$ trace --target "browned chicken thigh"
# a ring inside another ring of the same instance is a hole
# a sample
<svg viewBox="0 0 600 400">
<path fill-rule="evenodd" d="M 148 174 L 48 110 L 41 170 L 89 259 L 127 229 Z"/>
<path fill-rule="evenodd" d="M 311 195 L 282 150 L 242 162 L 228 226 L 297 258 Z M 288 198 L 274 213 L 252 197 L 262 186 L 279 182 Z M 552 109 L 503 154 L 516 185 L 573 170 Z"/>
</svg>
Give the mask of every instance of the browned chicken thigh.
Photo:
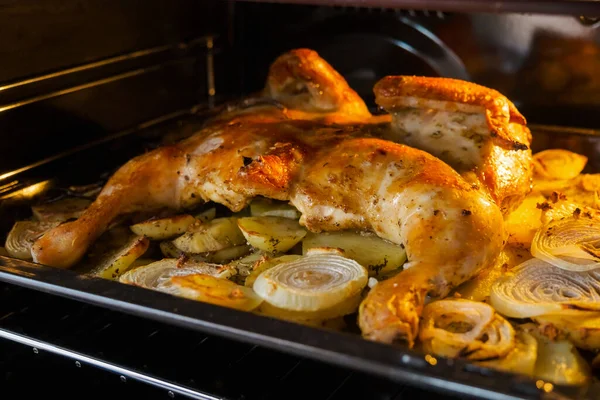
<svg viewBox="0 0 600 400">
<path fill-rule="evenodd" d="M 492 98 L 471 108 L 459 106 L 457 110 L 465 115 L 464 124 L 484 137 L 469 151 L 469 162 L 457 168 L 464 177 L 447 163 L 429 153 L 387 139 L 407 142 L 406 133 L 420 132 L 415 121 L 422 112 L 420 103 L 401 102 L 395 107 L 396 95 L 389 85 L 403 85 L 401 80 L 383 81 L 376 91 L 378 102 L 392 112 L 394 118 L 371 116 L 363 102 L 332 67 L 310 50 L 295 50 L 279 58 L 273 65 L 263 94 L 282 103 L 284 108 L 264 106 L 222 114 L 193 136 L 177 144 L 160 148 L 131 160 L 114 174 L 95 201 L 78 220 L 60 225 L 47 233 L 33 245 L 35 262 L 58 267 L 70 267 L 82 258 L 87 249 L 117 216 L 129 212 L 162 208 L 183 209 L 208 201 L 220 203 L 235 211 L 243 210 L 256 195 L 288 201 L 302 213 L 300 222 L 312 231 L 367 230 L 406 248 L 408 261 L 402 273 L 375 286 L 361 306 L 359 322 L 364 337 L 385 342 L 401 339 L 413 344 L 423 303 L 427 294 L 444 296 L 453 287 L 472 277 L 495 260 L 504 245 L 503 217 L 498 204 L 517 201 L 529 188 L 522 185 L 496 184 L 489 176 L 495 174 L 525 183 L 530 175 L 527 164 L 529 137 L 523 120 L 499 118 L 504 130 L 496 135 L 491 129 L 486 114 L 490 105 L 509 101 L 497 93 L 485 93 Z M 504 163 L 503 157 L 488 157 L 496 148 L 512 161 L 505 171 L 486 164 L 495 161 Z M 409 113 L 411 121 L 402 123 L 401 107 L 417 110 Z M 450 156 L 461 160 L 461 150 L 447 145 Z M 430 97 L 417 91 L 409 95 L 416 99 Z M 421 147 L 436 147 L 423 139 L 416 142 Z M 427 79 L 411 85 L 436 85 Z M 458 98 L 447 98 L 449 103 L 462 104 Z M 485 134 L 480 118 L 488 130 Z"/>
</svg>

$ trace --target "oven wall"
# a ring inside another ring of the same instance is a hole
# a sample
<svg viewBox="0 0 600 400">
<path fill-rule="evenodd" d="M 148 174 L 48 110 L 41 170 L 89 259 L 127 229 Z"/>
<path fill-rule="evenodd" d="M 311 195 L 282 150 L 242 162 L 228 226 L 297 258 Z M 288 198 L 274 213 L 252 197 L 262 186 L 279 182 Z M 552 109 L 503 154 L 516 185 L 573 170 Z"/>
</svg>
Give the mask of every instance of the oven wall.
<svg viewBox="0 0 600 400">
<path fill-rule="evenodd" d="M 58 0 L 48 1 L 34 0 L 18 1 L 0 0 L 0 123 L 0 173 L 30 164 L 44 158 L 137 125 L 151 119 L 197 104 L 206 104 L 208 100 L 207 53 L 213 51 L 215 63 L 220 63 L 220 42 L 228 36 L 228 3 L 224 1 L 170 0 Z M 207 49 L 207 36 L 213 39 L 213 50 Z"/>
<path fill-rule="evenodd" d="M 237 44 L 244 67 L 243 93 L 258 89 L 264 80 L 268 65 L 279 53 L 294 47 L 309 47 L 316 50 L 348 79 L 351 85 L 374 108 L 372 89 L 374 83 L 383 76 L 393 74 L 445 76 L 470 80 L 499 90 L 511 98 L 532 123 L 600 128 L 596 114 L 600 103 L 600 23 L 571 16 L 525 14 L 468 14 L 378 9 L 342 7 L 306 6 L 241 2 L 236 4 Z"/>
</svg>

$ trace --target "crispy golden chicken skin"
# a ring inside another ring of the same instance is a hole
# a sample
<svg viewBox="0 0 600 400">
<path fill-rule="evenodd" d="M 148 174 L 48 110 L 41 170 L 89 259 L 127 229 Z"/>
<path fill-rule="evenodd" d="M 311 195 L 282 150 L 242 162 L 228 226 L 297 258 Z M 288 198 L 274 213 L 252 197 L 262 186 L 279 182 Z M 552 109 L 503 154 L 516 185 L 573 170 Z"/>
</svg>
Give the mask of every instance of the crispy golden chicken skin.
<svg viewBox="0 0 600 400">
<path fill-rule="evenodd" d="M 484 105 L 457 102 L 463 98 L 436 94 L 435 101 L 446 98 L 453 106 L 432 104 L 421 110 L 435 84 L 432 80 L 406 78 L 411 86 L 394 92 L 390 85 L 402 86 L 403 79 L 390 77 L 375 89 L 379 103 L 390 110 L 394 119 L 371 116 L 361 100 L 334 69 L 311 50 L 295 50 L 279 58 L 272 66 L 264 93 L 284 104 L 284 108 L 263 106 L 231 111 L 218 116 L 193 136 L 177 144 L 160 148 L 131 160 L 113 175 L 96 200 L 78 220 L 61 225 L 47 233 L 34 244 L 32 251 L 36 262 L 59 267 L 70 267 L 83 257 L 87 249 L 117 216 L 129 212 L 162 208 L 184 209 L 208 201 L 220 203 L 235 211 L 243 210 L 256 195 L 288 201 L 302 213 L 300 222 L 312 231 L 367 230 L 406 248 L 408 259 L 405 271 L 375 286 L 360 307 L 359 324 L 365 338 L 385 342 L 404 340 L 412 344 L 416 336 L 421 311 L 427 295 L 445 296 L 451 288 L 467 280 L 492 263 L 501 251 L 504 239 L 503 216 L 495 201 L 505 202 L 508 197 L 525 194 L 479 177 L 492 173 L 519 180 L 527 166 L 511 161 L 501 174 L 496 171 L 498 159 L 488 156 L 488 147 L 518 152 L 509 141 L 496 142 L 500 135 L 492 135 L 487 120 L 487 105 L 497 103 L 494 99 L 485 100 Z M 467 128 L 439 127 L 444 134 L 448 129 L 468 130 L 483 137 L 481 148 L 476 143 L 462 151 L 461 143 L 437 142 L 454 166 L 417 147 L 437 149 L 425 139 L 431 130 L 431 115 L 448 123 L 454 111 L 465 120 L 457 123 Z M 512 122 L 521 136 L 509 130 L 511 140 L 528 145 L 529 136 L 523 121 Z M 419 95 L 418 86 L 423 86 L 423 100 L 415 97 L 417 103 L 404 103 L 396 94 Z M 414 147 L 396 142 L 409 142 L 410 135 L 421 136 Z M 505 153 L 506 157 L 520 157 L 515 153 Z M 450 90 L 459 91 L 461 86 L 453 86 Z"/>
<path fill-rule="evenodd" d="M 508 99 L 497 91 L 472 83 L 453 79 L 404 76 L 391 76 L 382 79 L 375 86 L 376 102 L 392 115 L 392 134 L 387 138 L 427 151 L 448 163 L 469 180 L 482 186 L 506 214 L 515 209 L 530 190 L 533 171 L 532 153 L 530 149 L 531 135 L 525 119 Z"/>
</svg>

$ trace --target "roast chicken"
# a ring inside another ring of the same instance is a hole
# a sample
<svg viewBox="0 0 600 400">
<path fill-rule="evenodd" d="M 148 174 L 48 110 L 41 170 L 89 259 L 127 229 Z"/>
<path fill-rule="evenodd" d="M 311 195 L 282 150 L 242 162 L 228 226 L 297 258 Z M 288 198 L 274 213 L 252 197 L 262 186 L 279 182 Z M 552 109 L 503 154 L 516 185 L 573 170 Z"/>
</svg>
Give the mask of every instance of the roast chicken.
<svg viewBox="0 0 600 400">
<path fill-rule="evenodd" d="M 412 345 L 416 337 L 421 311 L 427 296 L 441 297 L 494 262 L 504 245 L 503 217 L 529 192 L 531 176 L 530 134 L 524 119 L 509 100 L 496 91 L 467 82 L 448 79 L 400 76 L 386 77 L 375 86 L 376 101 L 390 114 L 374 116 L 342 77 L 313 50 L 297 49 L 282 55 L 272 64 L 264 90 L 244 107 L 233 107 L 210 121 L 196 134 L 174 145 L 165 146 L 130 160 L 111 177 L 97 198 L 78 220 L 62 224 L 46 233 L 33 245 L 34 262 L 66 269 L 79 261 L 89 247 L 119 215 L 164 208 L 183 210 L 211 200 L 239 212 L 256 196 L 288 201 L 301 212 L 300 223 L 312 232 L 346 230 L 366 230 L 406 248 L 408 259 L 403 272 L 374 286 L 359 308 L 359 324 L 364 338 L 387 343 L 402 341 Z"/>
</svg>

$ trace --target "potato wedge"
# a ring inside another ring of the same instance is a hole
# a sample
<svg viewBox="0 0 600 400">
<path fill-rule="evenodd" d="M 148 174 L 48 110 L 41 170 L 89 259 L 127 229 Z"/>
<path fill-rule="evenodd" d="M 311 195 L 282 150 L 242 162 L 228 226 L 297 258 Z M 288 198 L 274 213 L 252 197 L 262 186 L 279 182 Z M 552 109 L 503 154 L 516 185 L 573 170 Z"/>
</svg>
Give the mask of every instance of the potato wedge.
<svg viewBox="0 0 600 400">
<path fill-rule="evenodd" d="M 177 248 L 187 253 L 202 253 L 211 252 L 234 246 L 245 244 L 246 241 L 236 222 L 236 218 L 217 218 L 207 223 L 190 226 L 190 231 L 174 240 L 173 243 Z"/>
<path fill-rule="evenodd" d="M 252 288 L 256 280 L 261 273 L 281 263 L 286 262 L 290 262 L 295 260 L 301 257 L 300 255 L 284 255 L 282 256 L 268 259 L 268 258 L 263 259 L 257 263 L 255 263 L 250 274 L 246 278 L 244 285 L 247 287 Z"/>
<path fill-rule="evenodd" d="M 288 218 L 296 220 L 300 218 L 300 212 L 294 207 L 288 203 L 264 198 L 255 198 L 250 205 L 250 214 L 255 217 L 270 216 Z"/>
<path fill-rule="evenodd" d="M 226 279 L 215 278 L 209 275 L 196 274 L 184 276 L 175 276 L 171 278 L 171 286 L 177 289 L 180 296 L 195 300 L 245 311 L 250 311 L 258 307 L 264 301 L 251 289 L 237 284 Z"/>
<path fill-rule="evenodd" d="M 258 249 L 272 253 L 285 252 L 301 241 L 307 232 L 298 222 L 292 219 L 281 217 L 274 217 L 255 217 L 239 218 L 238 225 L 249 244 Z"/>
<path fill-rule="evenodd" d="M 193 216 L 185 214 L 166 218 L 153 219 L 132 225 L 130 228 L 132 232 L 139 236 L 143 236 L 147 237 L 151 240 L 165 240 L 183 234 L 188 228 L 192 224 L 197 221 Z"/>
<path fill-rule="evenodd" d="M 132 267 L 134 262 L 144 254 L 148 248 L 150 243 L 149 239 L 143 236 L 134 236 L 124 245 L 120 248 L 108 254 L 91 270 L 90 274 L 101 278 L 114 280 L 127 271 Z"/>
<path fill-rule="evenodd" d="M 196 214 L 195 217 L 197 219 L 204 223 L 206 223 L 212 221 L 216 216 L 216 209 L 217 208 L 213 207 Z"/>
<path fill-rule="evenodd" d="M 159 246 L 162 254 L 167 258 L 178 258 L 186 253 L 179 249 L 172 243 L 174 242 L 171 241 L 162 241 Z"/>
<path fill-rule="evenodd" d="M 345 257 L 353 259 L 365 267 L 368 271 L 370 276 L 384 274 L 399 268 L 405 262 L 407 258 L 405 250 L 400 246 L 382 239 L 374 234 L 366 233 L 359 233 L 347 231 L 331 232 L 315 233 L 309 232 L 303 240 L 303 254 L 307 254 L 310 248 L 332 248 L 342 250 Z"/>
<path fill-rule="evenodd" d="M 92 202 L 88 199 L 78 198 L 65 198 L 54 202 L 33 206 L 32 207 L 32 212 L 34 216 L 38 221 L 51 222 L 63 222 L 74 218 L 78 218 Z"/>
</svg>

